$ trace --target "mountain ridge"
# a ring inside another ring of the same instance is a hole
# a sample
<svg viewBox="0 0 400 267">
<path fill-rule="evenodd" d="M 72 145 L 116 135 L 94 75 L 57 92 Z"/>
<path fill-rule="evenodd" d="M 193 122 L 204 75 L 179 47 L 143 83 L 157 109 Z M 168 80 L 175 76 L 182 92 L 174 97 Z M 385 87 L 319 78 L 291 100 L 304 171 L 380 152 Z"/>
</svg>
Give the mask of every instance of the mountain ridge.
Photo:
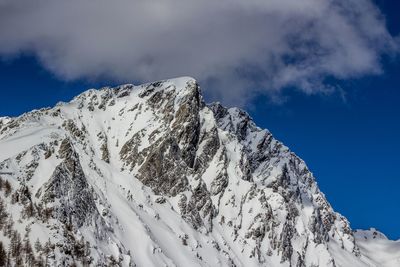
<svg viewBox="0 0 400 267">
<path fill-rule="evenodd" d="M 334 211 L 319 188 L 312 174 L 302 160 L 272 136 L 270 132 L 257 127 L 248 114 L 237 108 L 226 108 L 218 103 L 206 104 L 202 98 L 200 88 L 194 78 L 183 77 L 135 86 L 131 84 L 86 91 L 67 103 L 61 102 L 54 107 L 32 111 L 15 118 L 0 118 L 0 170 L 2 178 L 12 185 L 12 193 L 2 195 L 5 205 L 17 210 L 5 209 L 13 218 L 14 231 L 4 232 L 0 239 L 9 247 L 15 231 L 23 233 L 28 241 L 45 244 L 50 237 L 47 249 L 32 251 L 35 260 L 61 266 L 75 264 L 137 266 L 378 266 L 395 266 L 399 261 L 400 255 L 393 253 L 388 263 L 384 262 L 389 257 L 383 251 L 378 259 L 371 254 L 371 242 L 357 243 L 370 232 L 364 232 L 354 235 L 347 219 Z M 398 242 L 388 243 L 383 246 L 396 247 Z M 139 238 L 144 244 L 138 244 L 131 238 Z"/>
</svg>

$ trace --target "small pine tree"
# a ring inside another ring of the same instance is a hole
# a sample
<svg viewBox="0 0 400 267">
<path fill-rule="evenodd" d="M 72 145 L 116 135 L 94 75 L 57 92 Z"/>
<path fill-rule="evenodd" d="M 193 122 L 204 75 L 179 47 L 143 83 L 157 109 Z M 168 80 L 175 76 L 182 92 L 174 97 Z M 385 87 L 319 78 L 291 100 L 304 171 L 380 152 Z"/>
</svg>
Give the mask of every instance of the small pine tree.
<svg viewBox="0 0 400 267">
<path fill-rule="evenodd" d="M 34 245 L 34 247 L 37 253 L 38 253 L 42 252 L 43 248 L 41 244 L 39 239 L 37 239 Z"/>
<path fill-rule="evenodd" d="M 20 195 L 18 191 L 15 191 L 11 196 L 11 204 L 13 204 L 18 203 L 20 199 Z"/>
<path fill-rule="evenodd" d="M 12 232 L 10 241 L 10 245 L 9 249 L 12 257 L 15 258 L 19 257 L 21 254 L 22 250 L 22 246 L 21 235 L 15 230 L 13 231 Z"/>
<path fill-rule="evenodd" d="M 7 179 L 4 183 L 3 187 L 4 187 L 5 196 L 7 197 L 11 194 L 12 190 L 12 187 L 8 180 Z"/>
<path fill-rule="evenodd" d="M 32 201 L 29 201 L 24 207 L 23 211 L 22 212 L 23 217 L 30 218 L 34 216 L 35 214 L 35 209 L 33 204 Z"/>
<path fill-rule="evenodd" d="M 43 222 L 47 223 L 48 221 L 52 216 L 53 212 L 53 208 L 49 207 L 45 207 L 43 210 Z"/>
<path fill-rule="evenodd" d="M 51 251 L 51 244 L 52 246 L 50 239 L 50 237 L 43 247 L 43 251 L 45 255 L 48 255 Z"/>
<path fill-rule="evenodd" d="M 6 222 L 8 215 L 6 211 L 6 205 L 1 197 L 0 198 L 0 230 L 2 229 Z"/>
<path fill-rule="evenodd" d="M 38 203 L 40 204 L 35 205 L 37 204 L 33 205 L 35 206 L 35 210 L 37 211 L 35 211 L 39 219 L 40 218 L 42 217 L 43 205 L 42 203 Z"/>
<path fill-rule="evenodd" d="M 3 232 L 6 237 L 11 238 L 13 226 L 14 226 L 14 223 L 12 215 L 10 215 L 9 217 L 8 215 L 8 220 L 5 224 L 3 228 Z"/>
<path fill-rule="evenodd" d="M 29 237 L 25 237 L 24 240 L 23 246 L 23 250 L 25 257 L 25 264 L 29 266 L 31 266 L 34 264 L 35 260 L 34 253 L 30 242 Z"/>
<path fill-rule="evenodd" d="M 32 195 L 30 191 L 28 186 L 24 185 L 23 189 L 22 187 L 22 192 L 24 196 L 25 200 L 23 201 L 31 201 L 32 199 Z"/>
<path fill-rule="evenodd" d="M 23 259 L 21 255 L 17 255 L 14 260 L 15 264 L 16 267 L 23 267 L 24 265 Z"/>
<path fill-rule="evenodd" d="M 73 247 L 73 255 L 79 259 L 80 259 L 81 261 L 85 254 L 85 244 L 83 238 L 80 240 L 78 240 L 74 242 Z"/>
<path fill-rule="evenodd" d="M 12 262 L 11 259 L 11 255 L 10 251 L 8 251 L 6 261 L 6 265 L 4 266 L 10 267 L 8 266 L 12 266 L 11 263 Z"/>
<path fill-rule="evenodd" d="M 51 253 L 54 248 L 52 242 L 51 244 L 50 237 L 43 247 L 43 252 L 45 259 L 45 266 L 48 266 L 48 259 Z"/>
<path fill-rule="evenodd" d="M 45 263 L 42 257 L 40 256 L 38 256 L 34 263 L 34 266 L 37 267 L 44 267 L 45 265 Z"/>
<path fill-rule="evenodd" d="M 2 242 L 0 240 L 0 266 L 6 266 L 7 260 L 7 253 Z"/>
</svg>

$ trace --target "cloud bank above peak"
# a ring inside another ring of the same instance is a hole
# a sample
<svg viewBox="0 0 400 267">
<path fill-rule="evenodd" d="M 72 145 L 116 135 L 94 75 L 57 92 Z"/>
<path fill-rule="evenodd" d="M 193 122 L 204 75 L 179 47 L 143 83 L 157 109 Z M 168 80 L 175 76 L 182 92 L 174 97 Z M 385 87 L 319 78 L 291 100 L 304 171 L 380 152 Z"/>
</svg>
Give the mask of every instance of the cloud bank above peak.
<svg viewBox="0 0 400 267">
<path fill-rule="evenodd" d="M 397 54 L 398 42 L 386 29 L 384 17 L 370 0 L 212 0 L 120 0 L 114 1 L 100 0 L 94 1 L 84 0 L 56 1 L 44 0 L 30 1 L 0 0 L 0 57 L 12 57 L 23 53 L 34 54 L 46 68 L 64 80 L 107 78 L 117 81 L 149 81 L 185 75 L 196 77 L 206 88 L 212 88 L 207 93 L 228 103 L 242 105 L 258 94 L 279 95 L 282 89 L 293 86 L 308 94 L 332 90 L 332 86 L 325 83 L 326 78 L 346 79 L 382 73 L 381 59 L 384 54 Z"/>
</svg>

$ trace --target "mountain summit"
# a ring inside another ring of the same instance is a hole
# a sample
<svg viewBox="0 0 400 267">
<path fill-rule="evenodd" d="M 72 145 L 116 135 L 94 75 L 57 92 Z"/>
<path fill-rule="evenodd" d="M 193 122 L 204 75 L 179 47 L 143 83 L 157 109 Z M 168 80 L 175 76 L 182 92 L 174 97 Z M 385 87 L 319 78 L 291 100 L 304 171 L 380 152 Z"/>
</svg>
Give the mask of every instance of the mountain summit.
<svg viewBox="0 0 400 267">
<path fill-rule="evenodd" d="M 136 86 L 124 85 L 113 88 L 91 89 L 76 97 L 70 103 L 59 103 L 53 108 L 32 111 L 16 118 L 0 118 L 0 263 L 9 261 L 13 265 L 46 266 L 275 266 L 400 266 L 400 241 L 391 241 L 375 229 L 353 232 L 346 218 L 335 212 L 319 189 L 312 174 L 303 161 L 272 136 L 270 132 L 257 127 L 248 114 L 237 108 L 226 108 L 218 103 L 206 104 L 203 100 L 199 86 L 194 79 L 184 77 Z"/>
</svg>

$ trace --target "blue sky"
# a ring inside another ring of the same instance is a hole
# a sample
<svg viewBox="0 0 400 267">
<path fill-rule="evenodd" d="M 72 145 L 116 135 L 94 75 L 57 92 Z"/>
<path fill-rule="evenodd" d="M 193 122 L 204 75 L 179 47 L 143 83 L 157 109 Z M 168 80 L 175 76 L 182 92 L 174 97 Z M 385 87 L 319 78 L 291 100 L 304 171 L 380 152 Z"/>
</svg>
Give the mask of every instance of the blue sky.
<svg viewBox="0 0 400 267">
<path fill-rule="evenodd" d="M 382 63 L 383 74 L 374 74 L 372 70 L 355 77 L 350 74 L 343 79 L 329 79 L 324 85 L 332 85 L 341 89 L 329 94 L 313 90 L 311 94 L 304 93 L 308 87 L 296 87 L 296 83 L 279 90 L 279 97 L 286 100 L 279 104 L 271 102 L 271 93 L 261 90 L 254 90 L 247 93 L 258 96 L 242 103 L 260 127 L 267 128 L 297 154 L 304 159 L 316 177 L 320 187 L 336 210 L 348 218 L 353 228 L 363 228 L 376 227 L 394 240 L 400 238 L 400 152 L 400 61 L 398 57 L 383 56 Z M 83 72 L 75 67 L 72 72 L 62 66 L 58 68 L 55 61 L 45 62 L 36 51 L 29 50 L 24 53 L 4 57 L 0 63 L 0 100 L 0 116 L 15 116 L 32 109 L 55 105 L 59 101 L 66 101 L 88 88 L 136 81 L 137 75 L 128 80 L 126 76 L 110 77 L 99 71 L 97 76 L 74 74 Z M 387 28 L 391 35 L 398 36 L 400 31 L 400 21 L 397 13 L 400 8 L 399 1 L 375 0 L 377 4 L 386 18 Z M 220 97 L 226 99 L 224 92 L 206 91 L 206 101 Z M 196 76 L 196 67 L 188 68 L 189 73 L 180 74 Z M 256 81 L 260 78 L 256 72 L 252 76 Z M 308 77 L 295 81 L 301 83 L 307 81 Z M 235 103 L 235 99 L 228 99 L 226 103 Z M 237 97 L 242 98 L 243 94 L 237 93 Z M 0 44 L 0 54 L 4 53 Z M 225 71 L 220 74 L 230 76 Z M 203 79 L 208 81 L 210 76 Z"/>
</svg>

